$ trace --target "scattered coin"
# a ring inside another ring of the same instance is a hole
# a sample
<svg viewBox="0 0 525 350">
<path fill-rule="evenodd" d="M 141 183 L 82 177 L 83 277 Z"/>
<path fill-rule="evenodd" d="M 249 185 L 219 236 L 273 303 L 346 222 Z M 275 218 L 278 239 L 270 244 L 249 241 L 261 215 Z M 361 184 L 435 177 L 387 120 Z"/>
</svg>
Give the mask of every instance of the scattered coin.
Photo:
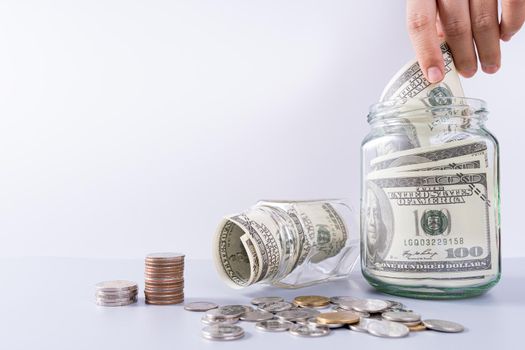
<svg viewBox="0 0 525 350">
<path fill-rule="evenodd" d="M 332 312 L 322 313 L 318 315 L 316 319 L 317 319 L 318 323 L 323 324 L 353 324 L 359 322 L 360 317 L 357 313 L 349 311 L 341 311 L 339 312 Z"/>
<path fill-rule="evenodd" d="M 251 322 L 258 322 L 272 319 L 275 315 L 271 313 L 263 310 L 253 310 L 251 311 L 245 312 L 240 318 L 241 320 Z"/>
<path fill-rule="evenodd" d="M 416 321 L 410 322 L 406 321 L 408 322 L 399 322 L 401 323 L 407 326 L 407 327 L 416 326 L 422 323 L 420 322 L 422 321 Z"/>
<path fill-rule="evenodd" d="M 365 333 L 368 333 L 368 324 L 373 320 L 366 318 L 361 317 L 358 323 L 348 325 L 350 326 L 348 327 L 352 330 Z"/>
<path fill-rule="evenodd" d="M 249 310 L 246 306 L 242 305 L 224 305 L 226 306 L 221 306 L 217 309 L 219 313 L 226 316 L 239 317 L 248 311 L 252 311 L 254 309 L 249 308 Z"/>
<path fill-rule="evenodd" d="M 320 314 L 320 311 L 316 309 L 312 308 L 304 307 L 300 308 L 294 309 L 292 310 L 300 310 L 309 314 L 308 318 L 312 317 L 315 317 Z"/>
<path fill-rule="evenodd" d="M 286 302 L 271 302 L 269 303 L 261 304 L 257 307 L 262 310 L 274 313 L 277 312 L 289 310 L 294 306 L 290 303 Z"/>
<path fill-rule="evenodd" d="M 423 320 L 423 323 L 426 328 L 436 331 L 443 332 L 451 333 L 462 332 L 465 328 L 460 324 L 453 322 L 444 320 L 432 319 L 426 319 L 428 320 Z"/>
<path fill-rule="evenodd" d="M 218 308 L 218 305 L 214 303 L 210 302 L 190 302 L 192 303 L 185 304 L 184 309 L 188 311 L 204 312 L 213 309 Z"/>
<path fill-rule="evenodd" d="M 276 302 L 280 302 L 284 301 L 284 298 L 280 297 L 258 297 L 251 300 L 251 302 L 252 304 L 257 306 L 262 304 L 266 304 Z"/>
<path fill-rule="evenodd" d="M 371 316 L 370 315 L 368 312 L 362 312 L 356 311 L 352 309 L 345 309 L 338 306 L 335 306 L 331 309 L 337 312 L 345 311 L 351 311 L 356 313 L 360 315 L 359 316 L 363 318 L 367 318 Z"/>
<path fill-rule="evenodd" d="M 259 330 L 271 332 L 280 332 L 287 331 L 295 324 L 289 321 L 279 320 L 268 320 L 266 321 L 262 321 L 255 324 L 255 327 Z"/>
<path fill-rule="evenodd" d="M 421 323 L 417 324 L 419 325 L 409 326 L 408 327 L 410 331 L 422 331 L 427 329 L 425 325 Z"/>
<path fill-rule="evenodd" d="M 341 323 L 339 324 L 335 323 L 327 324 L 323 324 L 318 322 L 316 317 L 312 317 L 305 320 L 301 320 L 296 322 L 297 324 L 310 325 L 316 326 L 321 325 L 328 326 L 330 329 L 341 328 L 345 326 L 345 324 Z"/>
<path fill-rule="evenodd" d="M 235 313 L 230 311 L 223 312 L 220 308 L 215 308 L 217 309 L 211 309 L 207 311 L 206 311 L 205 315 L 208 319 L 212 320 L 227 319 L 241 318 L 240 317 L 244 312 L 245 311 Z"/>
<path fill-rule="evenodd" d="M 400 323 L 390 321 L 382 320 L 383 321 L 375 320 L 371 320 L 367 326 L 367 329 L 370 334 L 380 337 L 391 338 L 395 338 L 404 337 L 408 335 L 409 331 L 408 327 Z"/>
<path fill-rule="evenodd" d="M 405 305 L 400 302 L 392 300 L 384 300 L 389 304 L 389 308 L 392 309 L 404 309 L 405 307 Z"/>
<path fill-rule="evenodd" d="M 312 312 L 310 311 L 311 309 L 306 310 L 298 309 L 292 309 L 294 310 L 289 310 L 277 312 L 275 315 L 278 319 L 294 322 L 300 320 L 305 320 L 313 316 Z"/>
<path fill-rule="evenodd" d="M 356 311 L 363 312 L 374 313 L 378 313 L 383 311 L 387 309 L 389 305 L 386 301 L 377 299 L 363 299 L 354 301 L 348 302 L 340 304 L 341 307 L 346 309 L 349 304 L 350 308 Z"/>
<path fill-rule="evenodd" d="M 330 303 L 330 299 L 326 297 L 322 296 L 312 295 L 308 295 L 310 296 L 299 296 L 294 299 L 293 303 L 296 305 L 303 307 L 323 307 L 329 304 Z"/>
<path fill-rule="evenodd" d="M 420 324 L 421 316 L 417 314 L 410 312 L 392 311 L 382 312 L 382 317 L 387 320 L 391 321 L 400 322 L 418 322 L 415 324 Z"/>
<path fill-rule="evenodd" d="M 224 324 L 234 324 L 238 322 L 239 322 L 239 318 L 227 318 L 229 319 L 223 318 L 211 319 L 206 316 L 207 315 L 203 315 L 202 319 L 201 317 L 201 322 L 207 325 Z"/>
<path fill-rule="evenodd" d="M 235 325 L 225 324 L 217 324 L 215 325 L 207 326 L 202 329 L 202 336 L 207 339 L 214 340 L 233 340 L 238 339 L 244 336 L 244 332 L 243 328 Z"/>
<path fill-rule="evenodd" d="M 330 303 L 337 305 L 341 303 L 342 302 L 358 300 L 356 298 L 349 296 L 336 296 L 330 298 Z"/>
<path fill-rule="evenodd" d="M 292 335 L 307 337 L 316 337 L 325 336 L 329 334 L 330 333 L 330 329 L 328 326 L 324 325 L 300 325 L 300 324 L 292 327 L 289 331 Z"/>
</svg>

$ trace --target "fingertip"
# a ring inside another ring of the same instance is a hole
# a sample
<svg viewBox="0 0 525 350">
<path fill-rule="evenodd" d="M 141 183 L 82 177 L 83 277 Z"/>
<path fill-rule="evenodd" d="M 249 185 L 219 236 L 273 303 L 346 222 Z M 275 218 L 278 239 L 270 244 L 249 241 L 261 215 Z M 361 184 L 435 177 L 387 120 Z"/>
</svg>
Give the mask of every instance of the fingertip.
<svg viewBox="0 0 525 350">
<path fill-rule="evenodd" d="M 439 67 L 435 66 L 432 66 L 427 69 L 427 80 L 431 83 L 437 83 L 441 81 L 444 77 L 444 75 L 442 71 Z"/>
<path fill-rule="evenodd" d="M 473 77 L 476 73 L 477 72 L 477 68 L 465 68 L 458 71 L 464 78 L 469 78 Z"/>
<path fill-rule="evenodd" d="M 492 74 L 496 73 L 499 69 L 500 68 L 499 65 L 495 64 L 489 64 L 483 65 L 482 63 L 482 68 L 483 72 L 487 73 L 488 74 Z"/>
<path fill-rule="evenodd" d="M 507 33 L 503 34 L 502 32 L 500 39 L 501 38 L 502 41 L 506 42 L 510 41 L 512 37 L 514 34 Z"/>
</svg>

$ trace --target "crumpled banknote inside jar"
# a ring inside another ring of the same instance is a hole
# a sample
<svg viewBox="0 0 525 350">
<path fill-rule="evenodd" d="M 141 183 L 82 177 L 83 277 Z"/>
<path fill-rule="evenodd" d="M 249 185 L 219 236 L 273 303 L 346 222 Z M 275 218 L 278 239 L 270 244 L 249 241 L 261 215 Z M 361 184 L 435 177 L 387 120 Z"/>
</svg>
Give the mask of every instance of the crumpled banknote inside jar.
<svg viewBox="0 0 525 350">
<path fill-rule="evenodd" d="M 500 278 L 499 157 L 498 142 L 485 126 L 488 112 L 484 101 L 470 98 L 440 96 L 430 93 L 428 97 L 403 100 L 385 101 L 372 106 L 368 119 L 371 128 L 362 145 L 361 248 L 362 273 L 371 285 L 387 293 L 423 298 L 459 298 L 479 295 L 494 286 Z M 437 87 L 430 87 L 427 91 L 431 92 Z"/>
<path fill-rule="evenodd" d="M 347 277 L 355 265 L 359 252 L 359 238 L 353 212 L 348 204 L 343 200 L 317 200 L 313 201 L 261 201 L 243 213 L 226 216 L 219 224 L 214 238 L 213 251 L 215 265 L 220 276 L 232 288 L 241 288 L 261 282 L 287 288 L 298 288 L 326 281 Z"/>
</svg>

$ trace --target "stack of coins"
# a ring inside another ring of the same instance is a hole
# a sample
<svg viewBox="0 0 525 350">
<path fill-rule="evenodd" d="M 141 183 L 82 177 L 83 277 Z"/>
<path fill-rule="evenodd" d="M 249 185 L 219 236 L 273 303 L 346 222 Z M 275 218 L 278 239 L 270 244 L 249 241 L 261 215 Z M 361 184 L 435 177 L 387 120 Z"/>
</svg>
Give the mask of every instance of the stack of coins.
<svg viewBox="0 0 525 350">
<path fill-rule="evenodd" d="M 145 261 L 145 299 L 146 303 L 160 305 L 177 304 L 183 302 L 184 298 L 183 287 L 184 289 L 184 255 L 179 253 L 153 253 L 146 256 Z"/>
<path fill-rule="evenodd" d="M 97 304 L 103 306 L 122 306 L 131 304 L 137 302 L 138 286 L 135 282 L 120 280 L 115 280 L 113 281 L 106 281 L 96 284 L 96 290 L 95 295 Z"/>
</svg>

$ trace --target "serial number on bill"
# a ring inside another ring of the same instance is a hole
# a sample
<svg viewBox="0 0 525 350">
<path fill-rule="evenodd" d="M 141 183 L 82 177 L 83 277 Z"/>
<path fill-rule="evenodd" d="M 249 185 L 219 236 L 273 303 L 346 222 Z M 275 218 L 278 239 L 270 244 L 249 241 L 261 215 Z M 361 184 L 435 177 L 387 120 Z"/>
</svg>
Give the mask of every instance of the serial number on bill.
<svg viewBox="0 0 525 350">
<path fill-rule="evenodd" d="M 453 238 L 424 238 L 408 239 L 404 239 L 404 245 L 408 247 L 419 246 L 442 246 L 453 245 L 464 244 L 464 238 L 460 237 Z"/>
</svg>

